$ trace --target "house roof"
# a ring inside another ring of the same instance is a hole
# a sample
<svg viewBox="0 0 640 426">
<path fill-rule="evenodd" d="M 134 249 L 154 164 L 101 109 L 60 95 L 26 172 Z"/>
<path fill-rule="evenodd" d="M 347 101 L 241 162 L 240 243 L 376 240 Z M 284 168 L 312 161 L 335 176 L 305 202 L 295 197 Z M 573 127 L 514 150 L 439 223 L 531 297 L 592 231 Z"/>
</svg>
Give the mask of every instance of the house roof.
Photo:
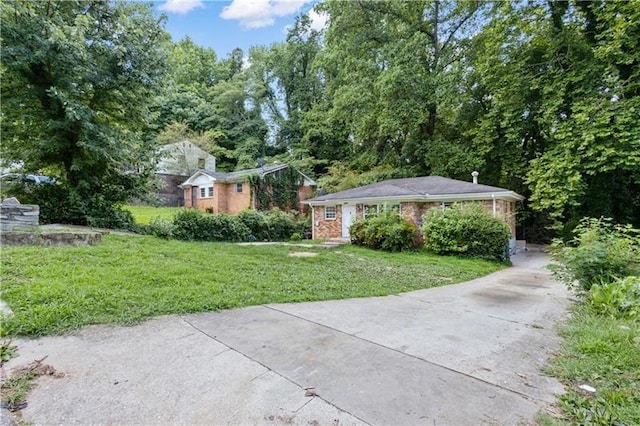
<svg viewBox="0 0 640 426">
<path fill-rule="evenodd" d="M 444 201 L 448 200 L 455 201 L 496 198 L 518 201 L 525 199 L 520 195 L 507 189 L 457 180 L 438 176 L 419 177 L 387 180 L 343 191 L 317 197 L 304 201 L 309 204 L 330 204 L 336 202 L 350 200 L 350 201 L 401 200 Z"/>
<path fill-rule="evenodd" d="M 218 172 L 206 170 L 200 170 L 195 173 L 186 181 L 179 186 L 190 185 L 192 181 L 200 175 L 206 175 L 218 181 L 231 183 L 245 181 L 248 176 L 253 175 L 258 175 L 263 176 L 290 167 L 288 164 L 274 164 L 276 165 L 265 166 L 258 168 L 247 169 L 230 172 Z M 305 184 L 311 185 L 315 185 L 315 181 L 314 181 L 304 174 L 298 171 L 305 179 Z"/>
</svg>

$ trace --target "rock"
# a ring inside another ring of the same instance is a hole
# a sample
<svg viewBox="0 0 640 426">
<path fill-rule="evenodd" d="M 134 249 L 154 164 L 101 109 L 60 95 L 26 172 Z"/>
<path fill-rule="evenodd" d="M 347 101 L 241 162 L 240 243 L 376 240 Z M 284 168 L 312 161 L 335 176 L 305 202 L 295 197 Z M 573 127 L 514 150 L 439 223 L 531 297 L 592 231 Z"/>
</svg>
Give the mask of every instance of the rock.
<svg viewBox="0 0 640 426">
<path fill-rule="evenodd" d="M 580 385 L 579 388 L 584 391 L 590 393 L 595 393 L 596 391 L 596 389 L 588 385 Z"/>
<path fill-rule="evenodd" d="M 11 197 L 4 200 L 2 200 L 2 204 L 9 205 L 17 205 L 21 204 L 15 197 Z"/>
</svg>

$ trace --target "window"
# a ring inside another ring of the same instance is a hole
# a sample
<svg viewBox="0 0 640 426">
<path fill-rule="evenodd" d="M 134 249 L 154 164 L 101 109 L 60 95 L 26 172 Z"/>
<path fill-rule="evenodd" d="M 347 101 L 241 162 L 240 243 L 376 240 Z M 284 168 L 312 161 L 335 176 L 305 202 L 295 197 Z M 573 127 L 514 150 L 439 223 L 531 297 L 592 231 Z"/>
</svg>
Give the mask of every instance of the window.
<svg viewBox="0 0 640 426">
<path fill-rule="evenodd" d="M 448 209 L 452 207 L 453 203 L 451 202 L 442 202 L 442 207 L 443 211 L 446 209 Z"/>
<path fill-rule="evenodd" d="M 236 192 L 238 193 L 242 193 L 243 191 L 243 183 L 241 182 L 237 182 L 236 185 Z"/>
<path fill-rule="evenodd" d="M 325 220 L 335 219 L 336 217 L 336 206 L 325 206 Z"/>
<path fill-rule="evenodd" d="M 205 158 L 198 158 L 198 168 L 200 169 L 204 169 L 205 167 Z"/>
<path fill-rule="evenodd" d="M 200 198 L 204 198 L 213 197 L 213 193 L 214 187 L 212 186 L 206 187 L 202 186 L 201 188 L 200 186 Z"/>
<path fill-rule="evenodd" d="M 364 218 L 374 216 L 381 212 L 388 211 L 394 211 L 401 214 L 401 209 L 400 204 L 377 204 L 375 205 L 363 205 L 363 214 Z"/>
</svg>

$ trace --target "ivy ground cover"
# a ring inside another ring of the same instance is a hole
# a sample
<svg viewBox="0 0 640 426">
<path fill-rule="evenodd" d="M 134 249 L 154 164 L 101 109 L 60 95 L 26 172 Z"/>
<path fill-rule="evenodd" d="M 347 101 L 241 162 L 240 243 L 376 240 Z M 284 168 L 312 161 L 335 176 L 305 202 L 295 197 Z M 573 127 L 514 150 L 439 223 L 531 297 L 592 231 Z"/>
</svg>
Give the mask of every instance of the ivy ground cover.
<svg viewBox="0 0 640 426">
<path fill-rule="evenodd" d="M 2 251 L 1 297 L 15 313 L 2 320 L 1 335 L 29 335 L 34 336 L 59 333 L 85 325 L 104 323 L 132 324 L 153 316 L 208 311 L 279 302 L 296 302 L 385 295 L 465 281 L 499 270 L 504 264 L 480 260 L 443 257 L 422 253 L 382 253 L 359 247 L 343 246 L 333 249 L 276 245 L 262 246 L 242 246 L 230 243 L 185 242 L 146 237 L 105 235 L 101 244 L 84 247 L 6 247 Z M 313 256 L 291 256 L 292 251 L 317 253 Z"/>
</svg>

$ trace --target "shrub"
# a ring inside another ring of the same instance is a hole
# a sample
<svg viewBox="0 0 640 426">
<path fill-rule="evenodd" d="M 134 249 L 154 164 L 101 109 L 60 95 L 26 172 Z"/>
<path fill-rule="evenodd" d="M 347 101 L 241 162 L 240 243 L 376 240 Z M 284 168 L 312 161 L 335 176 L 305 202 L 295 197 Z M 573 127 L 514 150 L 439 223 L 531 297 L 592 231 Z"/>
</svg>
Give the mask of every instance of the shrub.
<svg viewBox="0 0 640 426">
<path fill-rule="evenodd" d="M 201 229 L 203 226 L 203 214 L 201 211 L 194 209 L 185 209 L 178 212 L 173 219 L 173 237 L 182 240 L 201 240 Z"/>
<path fill-rule="evenodd" d="M 174 227 L 173 222 L 163 219 L 159 217 L 155 217 L 150 220 L 149 224 L 145 226 L 141 226 L 142 230 L 142 233 L 155 236 L 160 238 L 169 239 L 173 237 L 173 229 Z"/>
<path fill-rule="evenodd" d="M 240 222 L 250 230 L 248 239 L 254 241 L 261 241 L 270 240 L 271 236 L 269 222 L 267 216 L 262 212 L 254 210 L 244 210 L 239 213 L 237 217 Z"/>
<path fill-rule="evenodd" d="M 589 295 L 587 304 L 591 310 L 597 314 L 618 318 L 622 318 L 635 319 L 640 318 L 640 277 L 634 276 L 630 276 L 623 279 L 617 279 L 612 282 L 600 284 L 594 284 L 589 291 Z"/>
<path fill-rule="evenodd" d="M 556 241 L 552 246 L 552 259 L 559 263 L 550 267 L 557 278 L 568 286 L 583 292 L 589 291 L 594 284 L 607 284 L 630 275 L 640 275 L 640 231 L 628 225 L 617 225 L 607 218 L 584 218 L 574 230 L 575 237 L 567 243 Z"/>
<path fill-rule="evenodd" d="M 397 212 L 391 211 L 387 211 L 366 219 L 357 221 L 351 226 L 350 230 L 351 240 L 352 244 L 365 246 L 370 248 L 388 251 L 397 251 L 412 250 L 417 248 L 417 229 L 415 225 L 403 219 Z"/>
<path fill-rule="evenodd" d="M 426 249 L 438 254 L 461 254 L 475 257 L 499 260 L 505 260 L 508 256 L 508 245 L 511 235 L 508 225 L 501 220 L 493 217 L 479 204 L 471 204 L 459 205 L 455 204 L 452 208 L 443 210 L 437 209 L 432 209 L 423 216 L 423 224 L 422 229 Z"/>
<path fill-rule="evenodd" d="M 239 221 L 237 218 L 226 213 L 221 213 L 217 214 L 203 215 L 203 239 L 207 241 L 243 241 L 247 239 L 250 233 L 249 228 Z"/>
<path fill-rule="evenodd" d="M 186 209 L 176 213 L 173 222 L 172 234 L 175 239 L 202 241 L 284 241 L 289 240 L 299 226 L 293 216 L 276 209 L 270 212 L 265 213 L 247 210 L 242 212 L 237 216 L 232 216 L 226 213 L 212 214 L 205 214 L 198 210 Z"/>
<path fill-rule="evenodd" d="M 269 224 L 270 234 L 270 240 L 275 241 L 284 241 L 289 240 L 291 236 L 296 230 L 296 222 L 292 215 L 286 213 L 276 208 L 275 208 L 267 213 L 267 219 Z"/>
</svg>

